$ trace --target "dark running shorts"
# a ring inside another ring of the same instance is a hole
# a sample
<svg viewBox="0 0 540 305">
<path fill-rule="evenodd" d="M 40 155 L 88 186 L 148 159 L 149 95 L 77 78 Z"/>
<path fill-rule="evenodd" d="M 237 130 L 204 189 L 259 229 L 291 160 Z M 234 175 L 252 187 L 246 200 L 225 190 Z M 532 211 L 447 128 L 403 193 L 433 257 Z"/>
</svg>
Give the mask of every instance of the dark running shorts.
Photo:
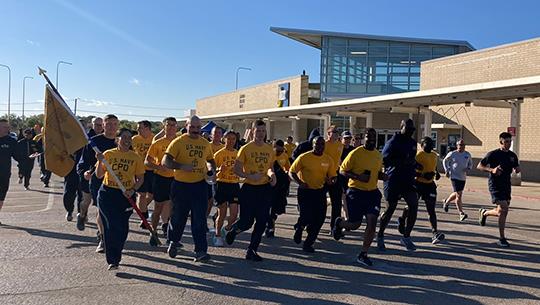
<svg viewBox="0 0 540 305">
<path fill-rule="evenodd" d="M 144 174 L 144 181 L 140 188 L 136 190 L 138 191 L 136 192 L 145 193 L 152 193 L 153 191 L 153 180 L 154 174 L 152 170 L 146 170 Z"/>
<path fill-rule="evenodd" d="M 156 174 L 153 175 L 152 188 L 153 198 L 156 203 L 159 203 L 170 200 L 170 193 L 171 185 L 174 179 L 173 177 L 169 177 L 169 178 Z"/>
<path fill-rule="evenodd" d="M 455 192 L 459 192 L 464 190 L 465 185 L 466 181 L 455 179 L 451 179 L 451 182 L 453 187 L 453 191 Z"/>
<path fill-rule="evenodd" d="M 238 198 L 240 190 L 239 183 L 235 183 L 217 182 L 216 187 L 216 192 L 214 198 L 218 206 L 224 203 L 228 203 L 229 204 L 234 203 L 238 204 Z"/>
<path fill-rule="evenodd" d="M 370 191 L 365 191 L 354 188 L 349 188 L 346 193 L 346 199 L 348 214 L 348 221 L 353 222 L 363 221 L 362 220 L 364 216 L 369 214 L 378 216 L 380 212 L 381 203 L 382 195 L 378 189 Z"/>
<path fill-rule="evenodd" d="M 437 195 L 437 187 L 435 183 L 436 182 L 426 183 L 417 182 L 416 184 L 416 188 L 418 193 L 419 198 L 420 198 L 425 201 L 432 200 L 432 201 L 436 201 Z"/>
<path fill-rule="evenodd" d="M 8 191 L 9 187 L 10 178 L 10 174 L 9 172 L 7 173 L 2 173 L 0 176 L 0 201 L 4 201 Z"/>
</svg>

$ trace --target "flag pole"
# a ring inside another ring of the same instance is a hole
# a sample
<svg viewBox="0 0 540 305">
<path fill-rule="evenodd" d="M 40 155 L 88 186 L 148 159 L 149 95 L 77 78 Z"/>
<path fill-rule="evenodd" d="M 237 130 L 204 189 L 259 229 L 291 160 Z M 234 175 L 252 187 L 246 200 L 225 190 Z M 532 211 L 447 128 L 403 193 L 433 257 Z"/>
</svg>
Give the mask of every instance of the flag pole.
<svg viewBox="0 0 540 305">
<path fill-rule="evenodd" d="M 161 245 L 161 243 L 156 232 L 149 223 L 135 203 L 132 198 L 125 197 L 129 200 L 128 201 L 137 214 L 141 219 L 144 225 L 149 231 L 151 235 L 150 244 L 153 246 Z M 119 187 L 123 194 L 127 190 L 123 184 L 117 176 L 112 169 L 110 165 L 106 160 L 102 160 L 107 170 L 114 180 Z M 58 96 L 64 104 L 67 109 L 69 108 L 56 88 L 46 74 L 47 71 L 39 67 L 38 66 L 39 75 L 43 76 L 51 88 Z M 83 132 L 87 138 L 88 142 L 96 153 L 102 153 L 93 142 L 89 139 L 87 133 Z M 75 116 L 74 119 L 78 121 Z"/>
</svg>

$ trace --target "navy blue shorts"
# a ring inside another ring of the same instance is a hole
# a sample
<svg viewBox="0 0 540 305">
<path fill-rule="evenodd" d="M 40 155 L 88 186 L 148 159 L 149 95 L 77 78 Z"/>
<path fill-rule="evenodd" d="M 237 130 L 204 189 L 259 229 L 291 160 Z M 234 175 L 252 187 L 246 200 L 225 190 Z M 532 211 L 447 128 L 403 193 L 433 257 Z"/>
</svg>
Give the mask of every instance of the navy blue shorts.
<svg viewBox="0 0 540 305">
<path fill-rule="evenodd" d="M 422 198 L 422 200 L 427 201 L 436 201 L 437 195 L 437 187 L 435 183 L 435 182 L 428 183 L 416 182 L 416 187 L 419 198 Z"/>
<path fill-rule="evenodd" d="M 81 191 L 86 193 L 90 193 L 89 182 L 89 181 L 85 179 L 83 174 L 80 174 L 79 177 L 79 186 Z"/>
<path fill-rule="evenodd" d="M 373 215 L 378 216 L 380 212 L 381 202 L 382 196 L 381 192 L 377 189 L 370 191 L 365 191 L 354 188 L 349 188 L 346 193 L 346 199 L 348 214 L 348 221 L 353 222 L 357 222 L 362 221 L 363 217 L 367 215 Z"/>
<path fill-rule="evenodd" d="M 158 203 L 170 200 L 170 193 L 171 185 L 174 179 L 173 177 L 164 177 L 158 174 L 154 174 L 152 180 L 152 188 L 153 198 L 156 203 Z"/>
<path fill-rule="evenodd" d="M 240 191 L 240 187 L 239 183 L 235 183 L 217 182 L 216 187 L 215 200 L 217 205 L 220 205 L 226 203 L 230 204 L 235 203 L 237 204 Z"/>
<path fill-rule="evenodd" d="M 384 196 L 387 202 L 398 202 L 402 197 L 406 200 L 412 200 L 413 196 L 417 198 L 417 192 L 415 184 L 399 184 L 395 182 L 393 183 L 386 182 L 384 185 Z"/>
<path fill-rule="evenodd" d="M 465 185 L 466 181 L 462 180 L 455 179 L 451 179 L 451 182 L 453 187 L 453 191 L 455 192 L 459 192 L 464 190 Z"/>
<path fill-rule="evenodd" d="M 154 174 L 152 170 L 146 170 L 144 174 L 144 180 L 142 185 L 137 190 L 137 192 L 142 193 L 152 193 L 153 180 Z"/>
<path fill-rule="evenodd" d="M 98 179 L 94 172 L 90 180 L 89 186 L 91 195 L 93 200 L 92 205 L 96 206 L 98 201 L 97 202 L 98 193 L 103 181 L 103 179 Z"/>
<path fill-rule="evenodd" d="M 2 173 L 0 176 L 0 201 L 4 201 L 8 191 L 9 187 L 10 177 L 11 173 L 9 172 L 7 173 Z"/>
</svg>

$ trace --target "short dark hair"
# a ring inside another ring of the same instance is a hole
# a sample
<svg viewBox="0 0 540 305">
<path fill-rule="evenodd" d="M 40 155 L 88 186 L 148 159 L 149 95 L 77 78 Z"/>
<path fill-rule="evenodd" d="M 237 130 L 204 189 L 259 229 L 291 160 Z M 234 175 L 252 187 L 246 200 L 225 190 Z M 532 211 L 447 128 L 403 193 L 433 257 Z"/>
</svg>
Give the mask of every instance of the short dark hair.
<svg viewBox="0 0 540 305">
<path fill-rule="evenodd" d="M 165 117 L 167 118 L 163 119 L 163 123 L 166 123 L 168 121 L 177 122 L 176 118 L 174 117 Z"/>
<path fill-rule="evenodd" d="M 369 127 L 370 128 L 366 128 L 365 131 L 365 135 L 366 135 L 371 132 L 377 133 L 375 132 L 377 131 L 373 128 Z"/>
<path fill-rule="evenodd" d="M 502 132 L 501 134 L 500 132 L 499 139 L 505 139 L 512 138 L 512 135 L 510 133 L 506 132 Z"/>
<path fill-rule="evenodd" d="M 255 127 L 262 126 L 266 126 L 266 124 L 263 120 L 259 119 L 255 121 L 254 126 Z"/>
<path fill-rule="evenodd" d="M 284 141 L 280 139 L 277 139 L 279 140 L 275 141 L 275 145 L 282 147 L 284 147 Z"/>
<path fill-rule="evenodd" d="M 133 131 L 127 128 L 123 128 L 119 129 L 119 130 L 117 134 L 117 137 L 120 137 L 123 133 L 127 132 L 131 135 L 133 135 Z"/>
<path fill-rule="evenodd" d="M 287 139 L 291 139 L 292 141 L 293 137 L 292 136 L 288 136 Z"/>
<path fill-rule="evenodd" d="M 429 142 L 433 143 L 433 139 L 431 137 L 427 136 L 425 138 L 424 136 L 421 140 L 421 143 L 422 145 L 428 142 Z"/>
<path fill-rule="evenodd" d="M 147 120 L 143 120 L 136 123 L 139 124 L 150 129 L 151 127 L 151 122 Z"/>
<path fill-rule="evenodd" d="M 117 119 L 118 121 L 118 117 L 116 115 L 112 114 L 108 114 L 104 116 L 103 119 L 104 121 L 110 119 Z"/>
</svg>

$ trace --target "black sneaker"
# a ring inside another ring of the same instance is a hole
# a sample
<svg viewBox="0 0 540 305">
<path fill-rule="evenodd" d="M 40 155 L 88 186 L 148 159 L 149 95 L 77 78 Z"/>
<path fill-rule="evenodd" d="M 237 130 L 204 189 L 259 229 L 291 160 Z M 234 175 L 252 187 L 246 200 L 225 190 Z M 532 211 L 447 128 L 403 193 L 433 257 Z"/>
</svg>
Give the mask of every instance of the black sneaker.
<svg viewBox="0 0 540 305">
<path fill-rule="evenodd" d="M 161 227 L 163 234 L 164 238 L 167 238 L 168 228 L 168 223 L 163 223 Z"/>
<path fill-rule="evenodd" d="M 303 228 L 300 226 L 296 224 L 294 226 L 295 230 L 294 234 L 293 239 L 296 244 L 300 244 L 302 242 L 302 238 Z"/>
<path fill-rule="evenodd" d="M 371 261 L 367 255 L 367 253 L 361 252 L 358 256 L 356 260 L 356 262 L 364 266 L 369 267 L 373 265 L 372 261 Z"/>
<path fill-rule="evenodd" d="M 271 238 L 275 237 L 275 234 L 274 229 L 266 229 L 265 234 L 265 235 L 267 238 Z"/>
<path fill-rule="evenodd" d="M 67 212 L 66 215 L 66 217 L 65 217 L 68 222 L 71 222 L 73 219 L 72 213 L 71 212 Z"/>
<path fill-rule="evenodd" d="M 483 214 L 488 210 L 484 209 L 479 209 L 479 218 L 478 218 L 480 226 L 485 226 L 486 222 L 486 219 L 488 217 Z"/>
<path fill-rule="evenodd" d="M 398 224 L 398 229 L 399 233 L 403 235 L 405 232 L 405 220 L 404 218 L 400 216 L 397 220 Z"/>
<path fill-rule="evenodd" d="M 79 231 L 81 231 L 85 230 L 85 226 L 84 217 L 83 218 L 79 212 L 77 215 L 77 217 L 76 226 Z"/>
<path fill-rule="evenodd" d="M 337 217 L 335 221 L 334 227 L 332 230 L 332 234 L 333 238 L 337 241 L 344 237 L 343 231 L 340 225 L 343 220 L 343 218 L 341 217 Z"/>
<path fill-rule="evenodd" d="M 315 248 L 314 250 L 313 246 L 309 245 L 304 245 L 302 249 L 304 252 L 311 253 L 315 253 Z"/>
<path fill-rule="evenodd" d="M 507 240 L 506 238 L 501 238 L 497 243 L 498 246 L 505 248 L 509 248 L 510 246 L 510 245 Z"/>
<path fill-rule="evenodd" d="M 259 262 L 263 260 L 263 258 L 256 253 L 256 251 L 249 249 L 248 249 L 245 257 L 247 261 L 248 260 L 253 260 L 251 261 Z"/>
<path fill-rule="evenodd" d="M 177 255 L 177 243 L 173 242 L 170 242 L 168 247 L 167 252 L 170 258 L 175 258 Z"/>
<path fill-rule="evenodd" d="M 433 235 L 432 240 L 432 244 L 437 244 L 444 240 L 445 239 L 445 235 L 443 233 L 435 232 Z"/>
<path fill-rule="evenodd" d="M 211 258 L 211 256 L 205 252 L 198 252 L 196 255 L 195 259 L 194 257 L 194 262 L 206 262 L 210 260 Z"/>
<path fill-rule="evenodd" d="M 459 221 L 462 222 L 468 218 L 468 215 L 466 213 L 462 212 L 461 214 L 460 212 Z"/>
<path fill-rule="evenodd" d="M 225 235 L 225 240 L 228 245 L 232 245 L 234 241 L 236 236 L 236 231 L 235 233 L 234 229 L 229 230 L 231 231 L 227 231 L 227 233 Z M 223 228 L 224 230 L 224 227 Z"/>
<path fill-rule="evenodd" d="M 443 208 L 444 212 L 448 212 L 449 210 L 449 203 L 446 198 L 445 201 L 443 203 Z"/>
</svg>

